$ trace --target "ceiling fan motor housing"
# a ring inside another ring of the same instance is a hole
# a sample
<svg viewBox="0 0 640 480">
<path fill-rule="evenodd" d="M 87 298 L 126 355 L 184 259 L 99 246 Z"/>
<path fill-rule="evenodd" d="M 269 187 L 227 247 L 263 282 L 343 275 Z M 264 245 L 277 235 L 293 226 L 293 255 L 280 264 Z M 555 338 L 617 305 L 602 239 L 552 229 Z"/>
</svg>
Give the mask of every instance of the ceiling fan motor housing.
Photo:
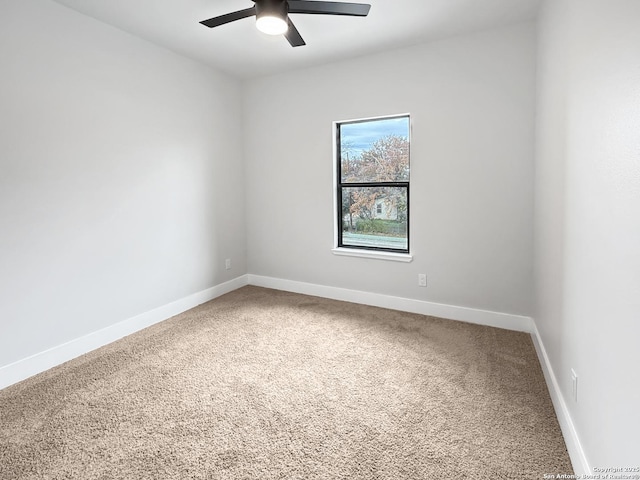
<svg viewBox="0 0 640 480">
<path fill-rule="evenodd" d="M 264 16 L 273 16 L 282 19 L 286 21 L 288 13 L 288 5 L 286 0 L 254 0 L 256 9 L 256 15 L 258 19 Z"/>
</svg>

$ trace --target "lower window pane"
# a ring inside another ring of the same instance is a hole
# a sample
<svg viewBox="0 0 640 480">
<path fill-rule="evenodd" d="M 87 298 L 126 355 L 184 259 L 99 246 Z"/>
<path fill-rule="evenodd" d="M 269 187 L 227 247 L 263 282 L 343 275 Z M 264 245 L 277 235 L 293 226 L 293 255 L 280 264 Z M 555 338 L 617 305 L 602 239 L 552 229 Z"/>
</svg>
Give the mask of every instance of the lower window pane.
<svg viewBox="0 0 640 480">
<path fill-rule="evenodd" d="M 367 247 L 401 250 L 408 251 L 407 220 L 407 187 L 342 187 L 342 246 Z"/>
</svg>

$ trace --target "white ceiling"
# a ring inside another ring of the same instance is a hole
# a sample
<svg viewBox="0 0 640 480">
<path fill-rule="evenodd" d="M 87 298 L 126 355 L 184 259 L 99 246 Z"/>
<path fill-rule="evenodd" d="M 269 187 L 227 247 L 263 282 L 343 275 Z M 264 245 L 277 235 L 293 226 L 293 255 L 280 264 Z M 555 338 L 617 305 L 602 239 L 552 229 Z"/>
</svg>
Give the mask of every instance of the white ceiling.
<svg viewBox="0 0 640 480">
<path fill-rule="evenodd" d="M 535 18 L 540 0 L 360 0 L 372 5 L 369 16 L 364 18 L 320 15 L 290 15 L 306 42 L 306 46 L 292 48 L 283 36 L 271 37 L 256 31 L 254 18 L 247 18 L 212 29 L 202 26 L 199 21 L 253 6 L 252 0 L 54 0 L 59 3 L 178 53 L 205 63 L 239 78 L 250 78 L 329 62 L 433 40 L 466 32 L 492 28 Z"/>
</svg>

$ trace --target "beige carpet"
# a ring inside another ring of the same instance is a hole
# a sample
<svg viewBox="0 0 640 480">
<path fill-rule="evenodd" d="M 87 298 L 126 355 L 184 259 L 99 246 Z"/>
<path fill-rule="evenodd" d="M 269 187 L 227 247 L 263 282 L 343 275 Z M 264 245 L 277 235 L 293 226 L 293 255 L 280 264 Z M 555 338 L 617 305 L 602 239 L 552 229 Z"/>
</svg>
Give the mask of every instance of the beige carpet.
<svg viewBox="0 0 640 480">
<path fill-rule="evenodd" d="M 526 334 L 254 287 L 245 287 L 61 366 L 0 391 L 0 476 L 1 480 L 36 479 L 492 479 L 542 479 L 545 473 L 573 473 L 530 336 Z"/>
</svg>

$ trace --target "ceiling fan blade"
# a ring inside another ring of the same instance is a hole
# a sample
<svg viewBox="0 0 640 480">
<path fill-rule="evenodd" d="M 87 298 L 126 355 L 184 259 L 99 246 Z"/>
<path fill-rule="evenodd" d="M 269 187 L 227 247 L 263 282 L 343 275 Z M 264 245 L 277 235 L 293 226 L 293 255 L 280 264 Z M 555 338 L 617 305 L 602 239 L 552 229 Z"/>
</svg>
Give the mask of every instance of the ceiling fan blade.
<svg viewBox="0 0 640 480">
<path fill-rule="evenodd" d="M 371 7 L 372 6 L 368 4 L 319 1 L 299 0 L 289 0 L 289 13 L 312 14 L 349 15 L 347 16 L 367 16 Z"/>
<path fill-rule="evenodd" d="M 231 13 L 201 21 L 200 23 L 210 28 L 212 28 L 228 23 L 245 18 L 256 15 L 256 10 L 255 6 L 249 8 Z"/>
<path fill-rule="evenodd" d="M 285 34 L 285 38 L 288 40 L 292 47 L 304 46 L 306 44 L 299 32 L 295 26 L 289 18 L 287 18 L 288 30 Z"/>
</svg>

